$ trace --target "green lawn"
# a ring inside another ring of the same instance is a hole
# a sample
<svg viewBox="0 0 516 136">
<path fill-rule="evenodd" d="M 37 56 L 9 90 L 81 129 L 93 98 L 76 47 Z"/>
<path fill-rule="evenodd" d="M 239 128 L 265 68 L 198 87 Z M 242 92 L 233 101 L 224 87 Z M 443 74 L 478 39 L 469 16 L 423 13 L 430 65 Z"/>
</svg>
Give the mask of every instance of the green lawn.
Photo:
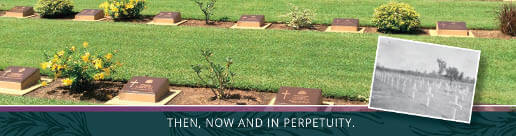
<svg viewBox="0 0 516 136">
<path fill-rule="evenodd" d="M 223 17 L 227 17 L 232 21 L 238 20 L 239 16 L 243 14 L 262 14 L 266 16 L 266 21 L 272 22 L 281 21 L 286 21 L 286 19 L 280 16 L 287 13 L 289 8 L 288 3 L 293 3 L 301 7 L 315 9 L 317 16 L 314 22 L 320 24 L 330 24 L 333 18 L 359 18 L 361 25 L 371 25 L 370 20 L 375 8 L 382 4 L 387 3 L 392 0 L 265 0 L 219 0 L 215 7 L 217 7 L 214 19 L 219 19 Z M 474 29 L 497 29 L 495 10 L 502 4 L 502 2 L 484 1 L 436 0 L 396 0 L 398 1 L 405 2 L 415 7 L 416 11 L 420 13 L 423 27 L 435 27 L 435 21 L 465 21 L 468 27 Z M 190 0 L 150 0 L 148 8 L 142 13 L 148 15 L 154 15 L 162 11 L 180 11 L 183 17 L 188 18 L 203 19 L 200 11 L 196 5 Z M 75 0 L 75 10 L 96 8 L 105 0 Z M 0 3 L 7 5 L 1 8 L 5 10 L 17 5 L 33 6 L 37 0 L 0 0 Z"/>
<path fill-rule="evenodd" d="M 66 101 L 62 100 L 45 99 L 41 98 L 34 98 L 18 96 L 2 95 L 0 93 L 0 105 L 91 105 L 91 103 L 85 102 Z"/>
<path fill-rule="evenodd" d="M 197 80 L 189 65 L 200 63 L 200 48 L 214 49 L 215 60 L 222 62 L 226 56 L 231 56 L 234 61 L 234 70 L 237 74 L 235 81 L 235 87 L 243 89 L 255 89 L 263 91 L 275 91 L 281 86 L 295 86 L 313 88 L 322 88 L 324 96 L 331 96 L 355 99 L 360 95 L 368 97 L 371 82 L 378 34 L 360 34 L 328 33 L 313 31 L 261 30 L 238 30 L 218 28 L 160 26 L 126 23 L 90 22 L 80 22 L 57 20 L 24 19 L 0 18 L 0 68 L 4 68 L 10 65 L 17 65 L 37 67 L 44 61 L 43 52 L 48 51 L 56 51 L 72 44 L 78 46 L 84 41 L 89 41 L 91 49 L 103 52 L 118 49 L 122 50 L 116 58 L 123 61 L 125 65 L 115 76 L 115 80 L 127 80 L 134 76 L 144 75 L 169 78 L 171 84 L 178 85 L 197 85 Z M 390 35 L 395 37 L 481 50 L 482 52 L 475 102 L 486 104 L 515 104 L 516 73 L 514 57 L 516 59 L 516 40 L 510 40 L 470 38 L 449 38 L 422 36 L 398 35 Z"/>
</svg>

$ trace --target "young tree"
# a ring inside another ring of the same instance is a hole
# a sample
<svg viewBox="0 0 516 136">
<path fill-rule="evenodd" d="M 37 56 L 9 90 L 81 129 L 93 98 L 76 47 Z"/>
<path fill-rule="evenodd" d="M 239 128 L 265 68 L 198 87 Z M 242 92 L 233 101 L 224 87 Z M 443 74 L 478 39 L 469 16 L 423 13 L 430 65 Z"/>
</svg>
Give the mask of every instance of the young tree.
<svg viewBox="0 0 516 136">
<path fill-rule="evenodd" d="M 214 7 L 217 0 L 191 0 L 194 2 L 198 5 L 200 9 L 203 13 L 205 17 L 205 23 L 208 24 L 212 24 L 214 23 L 210 21 L 210 17 L 215 14 L 212 12 L 214 12 L 215 7 Z"/>
<path fill-rule="evenodd" d="M 449 67 L 445 61 L 441 59 L 437 59 L 437 61 L 439 69 L 438 74 L 445 77 L 446 78 L 450 80 L 450 84 L 451 84 L 453 80 L 462 80 L 464 75 L 464 73 L 459 71 L 458 68 L 454 67 Z"/>
</svg>

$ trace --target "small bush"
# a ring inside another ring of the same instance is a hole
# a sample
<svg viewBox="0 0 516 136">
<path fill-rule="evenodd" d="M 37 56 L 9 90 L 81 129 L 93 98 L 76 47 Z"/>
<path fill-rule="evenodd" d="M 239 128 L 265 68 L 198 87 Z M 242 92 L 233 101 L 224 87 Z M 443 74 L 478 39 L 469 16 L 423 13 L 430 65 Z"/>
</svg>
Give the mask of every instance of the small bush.
<svg viewBox="0 0 516 136">
<path fill-rule="evenodd" d="M 291 7 L 288 14 L 284 15 L 285 16 L 288 18 L 287 25 L 295 29 L 308 28 L 312 27 L 312 23 L 314 16 L 315 18 L 315 14 L 312 10 L 308 9 L 300 9 L 299 7 L 292 4 L 289 4 Z"/>
<path fill-rule="evenodd" d="M 392 2 L 382 5 L 374 10 L 374 14 L 372 19 L 372 23 L 378 27 L 378 31 L 382 32 L 391 33 L 398 33 L 413 32 L 419 30 L 420 23 L 419 16 L 420 16 L 414 9 L 414 8 L 405 3 Z"/>
<path fill-rule="evenodd" d="M 498 18 L 500 25 L 500 30 L 504 33 L 509 35 L 516 36 L 516 6 L 513 4 L 503 4 L 501 8 L 498 12 Z"/>
<path fill-rule="evenodd" d="M 216 4 L 217 0 L 192 0 L 193 2 L 197 4 L 205 17 L 205 23 L 208 24 L 213 24 L 210 19 L 214 14 L 215 6 L 215 2 Z"/>
<path fill-rule="evenodd" d="M 62 17 L 67 16 L 73 14 L 73 8 L 74 8 L 73 4 L 71 0 L 38 0 L 38 2 L 35 6 L 35 10 L 43 17 L 47 18 Z"/>
<path fill-rule="evenodd" d="M 54 54 L 50 55 L 45 55 L 48 61 L 41 63 L 41 68 L 45 71 L 50 73 L 49 75 L 55 79 L 61 77 L 66 78 L 62 80 L 64 86 L 69 86 L 74 91 L 84 91 L 83 89 L 89 87 L 91 82 L 95 80 L 102 80 L 108 77 L 112 74 L 115 73 L 117 68 L 122 65 L 118 62 L 114 63 L 113 60 L 114 53 L 116 53 L 116 51 L 102 55 L 98 54 L 91 54 L 88 48 L 88 42 L 83 43 L 83 48 L 77 48 L 73 46 L 67 49 L 61 50 Z"/>
<path fill-rule="evenodd" d="M 233 63 L 231 58 L 226 58 L 226 64 L 224 65 L 217 64 L 210 60 L 210 57 L 214 54 L 209 50 L 203 50 L 201 51 L 202 53 L 203 59 L 207 64 L 206 66 L 200 65 L 202 64 L 196 65 L 192 65 L 192 68 L 201 82 L 213 88 L 209 88 L 211 89 L 217 99 L 224 99 L 228 96 L 224 93 L 225 90 L 230 88 L 231 87 L 232 79 L 235 74 L 232 72 L 230 68 L 232 64 Z M 210 73 L 204 74 L 202 74 L 203 69 L 207 70 Z"/>
<path fill-rule="evenodd" d="M 146 4 L 145 0 L 107 0 L 107 1 L 99 5 L 99 7 L 104 9 L 105 14 L 110 16 L 115 19 L 120 18 L 136 18 L 141 16 L 141 12 L 146 8 L 145 4 Z"/>
</svg>

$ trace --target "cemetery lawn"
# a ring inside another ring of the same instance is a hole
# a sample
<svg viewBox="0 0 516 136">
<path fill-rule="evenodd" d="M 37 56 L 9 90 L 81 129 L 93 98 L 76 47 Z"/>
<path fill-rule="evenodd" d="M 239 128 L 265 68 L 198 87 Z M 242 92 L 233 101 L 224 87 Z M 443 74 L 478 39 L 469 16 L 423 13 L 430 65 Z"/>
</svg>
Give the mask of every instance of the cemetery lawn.
<svg viewBox="0 0 516 136">
<path fill-rule="evenodd" d="M 93 103 L 84 102 L 80 101 L 80 102 L 73 101 L 57 100 L 53 99 L 35 98 L 31 97 L 13 96 L 0 94 L 0 105 L 90 105 Z"/>
<path fill-rule="evenodd" d="M 80 47 L 83 41 L 89 41 L 91 51 L 106 53 L 113 50 L 121 50 L 114 58 L 125 64 L 114 76 L 116 80 L 128 81 L 132 76 L 140 76 L 144 75 L 169 78 L 171 85 L 188 86 L 197 86 L 197 79 L 190 65 L 201 64 L 200 49 L 212 49 L 214 53 L 214 60 L 218 63 L 225 61 L 225 57 L 232 57 L 234 62 L 233 70 L 236 74 L 234 81 L 234 88 L 264 91 L 276 91 L 281 86 L 293 86 L 311 88 L 322 88 L 324 96 L 343 98 L 354 100 L 369 96 L 375 56 L 378 34 L 365 34 L 331 33 L 312 31 L 264 30 L 246 30 L 182 26 L 178 27 L 125 23 L 99 22 L 82 22 L 54 20 L 0 18 L 0 68 L 4 68 L 10 65 L 37 67 L 44 61 L 43 53 L 48 51 L 52 53 L 73 45 Z M 481 56 L 478 81 L 475 98 L 475 104 L 516 104 L 516 68 L 514 70 L 516 54 L 516 40 L 487 39 L 475 38 L 450 38 L 408 35 L 387 35 L 395 37 L 420 41 L 481 50 Z"/>
<path fill-rule="evenodd" d="M 269 0 L 265 1 L 261 0 L 245 0 L 245 2 L 241 0 L 221 0 L 216 3 L 216 10 L 213 19 L 219 20 L 224 18 L 228 21 L 237 21 L 242 14 L 264 14 L 267 22 L 276 22 L 280 21 L 285 22 L 287 19 L 283 17 L 288 11 L 290 7 L 287 3 L 292 3 L 300 7 L 314 9 L 317 15 L 313 23 L 322 24 L 330 24 L 333 18 L 355 18 L 360 19 L 360 24 L 370 26 L 370 20 L 376 7 L 377 7 L 392 0 L 295 0 Z M 412 5 L 421 16 L 421 22 L 423 27 L 427 27 L 434 28 L 437 21 L 465 21 L 469 29 L 497 29 L 496 17 L 495 10 L 504 2 L 498 1 L 466 1 L 456 0 L 450 1 L 428 0 L 396 0 Z M 204 19 L 198 7 L 191 0 L 152 0 L 148 2 L 148 8 L 142 12 L 145 15 L 155 15 L 162 11 L 177 11 L 181 12 L 183 18 L 192 19 Z M 74 0 L 75 8 L 77 12 L 83 9 L 98 9 L 98 5 L 106 0 Z M 15 6 L 34 6 L 37 0 L 0 0 L 5 6 L 1 7 L 4 11 Z"/>
</svg>

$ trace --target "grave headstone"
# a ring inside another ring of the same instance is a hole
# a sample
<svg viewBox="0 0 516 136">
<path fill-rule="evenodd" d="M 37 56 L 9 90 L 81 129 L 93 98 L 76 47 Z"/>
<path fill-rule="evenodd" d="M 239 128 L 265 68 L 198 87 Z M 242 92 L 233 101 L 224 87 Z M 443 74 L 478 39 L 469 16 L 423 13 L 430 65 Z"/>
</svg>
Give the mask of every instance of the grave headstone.
<svg viewBox="0 0 516 136">
<path fill-rule="evenodd" d="M 436 30 L 438 35 L 443 35 L 460 36 L 468 36 L 468 30 L 465 22 L 454 22 L 441 21 L 437 22 Z"/>
<path fill-rule="evenodd" d="M 23 6 L 17 6 L 13 8 L 8 11 L 7 11 L 5 16 L 12 17 L 25 17 L 29 16 L 34 15 L 35 12 L 34 11 L 33 7 Z"/>
<path fill-rule="evenodd" d="M 156 15 L 153 19 L 153 22 L 158 23 L 167 23 L 172 24 L 177 23 L 181 21 L 182 21 L 181 15 L 180 12 L 160 12 L 160 13 Z"/>
<path fill-rule="evenodd" d="M 120 100 L 132 101 L 147 102 L 158 102 L 164 97 L 168 94 L 169 90 L 168 81 L 168 79 L 164 78 L 141 77 L 140 77 L 134 77 L 126 84 L 125 84 L 119 94 Z"/>
<path fill-rule="evenodd" d="M 242 27 L 262 27 L 264 25 L 265 19 L 264 15 L 242 15 L 237 23 L 237 26 Z"/>
<path fill-rule="evenodd" d="M 350 32 L 358 31 L 359 29 L 359 20 L 357 19 L 351 19 L 339 18 L 335 18 L 332 23 L 331 30 L 336 31 L 352 31 Z"/>
<path fill-rule="evenodd" d="M 10 66 L 12 67 L 7 67 L 4 71 L 0 71 L 0 88 L 11 89 L 18 90 L 22 90 L 30 87 L 36 84 L 37 84 L 40 79 L 40 74 L 39 69 L 35 68 L 24 67 L 20 67 Z"/>
<path fill-rule="evenodd" d="M 85 9 L 83 10 L 75 16 L 75 20 L 89 21 L 93 21 L 98 20 L 104 18 L 104 12 L 103 10 L 95 9 Z"/>
<path fill-rule="evenodd" d="M 275 105 L 322 105 L 322 93 L 321 89 L 302 88 L 294 87 L 280 87 L 280 89 L 277 94 L 276 96 Z"/>
</svg>

